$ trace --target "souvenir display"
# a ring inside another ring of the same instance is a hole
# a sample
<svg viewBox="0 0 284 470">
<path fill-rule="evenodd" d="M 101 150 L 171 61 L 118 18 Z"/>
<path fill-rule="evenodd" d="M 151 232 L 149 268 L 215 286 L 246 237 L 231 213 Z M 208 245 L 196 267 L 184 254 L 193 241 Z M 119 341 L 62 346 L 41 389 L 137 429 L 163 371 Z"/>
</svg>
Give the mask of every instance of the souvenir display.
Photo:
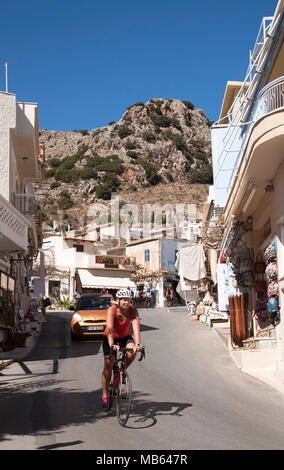
<svg viewBox="0 0 284 470">
<path fill-rule="evenodd" d="M 268 312 L 270 313 L 274 313 L 278 312 L 278 301 L 276 297 L 270 297 L 268 300 Z"/>
<path fill-rule="evenodd" d="M 265 270 L 265 273 L 268 279 L 269 280 L 276 279 L 277 277 L 277 265 L 276 261 L 271 261 L 267 266 Z"/>
<path fill-rule="evenodd" d="M 268 263 L 271 261 L 276 259 L 276 244 L 274 240 L 266 249 L 264 255 L 267 264 Z"/>
<path fill-rule="evenodd" d="M 268 283 L 267 288 L 267 294 L 268 298 L 267 305 L 267 311 L 271 318 L 275 321 L 279 321 L 279 317 L 278 313 L 279 309 L 278 300 L 278 292 L 277 273 L 278 275 L 276 256 L 277 255 L 276 248 L 276 244 L 274 240 L 265 250 L 264 256 L 266 263 L 265 274 L 267 278 Z"/>
<path fill-rule="evenodd" d="M 268 297 L 278 297 L 278 283 L 275 281 L 273 281 L 268 284 L 267 293 Z"/>
</svg>

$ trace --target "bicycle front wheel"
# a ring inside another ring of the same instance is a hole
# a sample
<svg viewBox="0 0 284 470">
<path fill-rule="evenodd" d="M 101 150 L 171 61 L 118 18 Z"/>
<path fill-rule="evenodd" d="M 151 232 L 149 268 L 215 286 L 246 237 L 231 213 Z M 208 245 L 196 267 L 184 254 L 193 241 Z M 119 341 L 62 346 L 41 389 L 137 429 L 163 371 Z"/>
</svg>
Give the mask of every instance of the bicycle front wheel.
<svg viewBox="0 0 284 470">
<path fill-rule="evenodd" d="M 109 411 L 111 410 L 115 394 L 115 390 L 114 385 L 111 381 L 108 391 L 108 397 L 107 406 L 106 410 Z"/>
<path fill-rule="evenodd" d="M 120 373 L 120 379 L 117 391 L 117 402 L 116 400 L 117 408 L 117 418 L 121 426 L 124 426 L 127 422 L 129 415 L 131 406 L 132 394 L 132 386 L 130 377 L 127 372 Z"/>
</svg>

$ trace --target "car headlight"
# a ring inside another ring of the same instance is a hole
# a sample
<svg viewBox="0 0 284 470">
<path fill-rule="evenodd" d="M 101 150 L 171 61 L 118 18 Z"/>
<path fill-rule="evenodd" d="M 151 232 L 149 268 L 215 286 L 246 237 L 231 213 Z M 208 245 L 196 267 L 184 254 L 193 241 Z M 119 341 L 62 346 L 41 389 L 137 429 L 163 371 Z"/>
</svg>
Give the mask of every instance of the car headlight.
<svg viewBox="0 0 284 470">
<path fill-rule="evenodd" d="M 76 313 L 73 315 L 73 320 L 74 320 L 78 322 L 80 322 L 82 320 L 82 316 L 81 318 L 80 314 Z"/>
</svg>

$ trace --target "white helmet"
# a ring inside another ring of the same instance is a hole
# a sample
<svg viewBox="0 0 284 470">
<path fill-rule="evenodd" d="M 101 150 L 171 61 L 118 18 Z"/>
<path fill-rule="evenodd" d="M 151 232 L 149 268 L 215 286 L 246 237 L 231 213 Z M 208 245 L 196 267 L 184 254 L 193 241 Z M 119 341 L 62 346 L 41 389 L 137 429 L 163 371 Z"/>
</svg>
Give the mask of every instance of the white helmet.
<svg viewBox="0 0 284 470">
<path fill-rule="evenodd" d="M 120 289 L 116 294 L 116 298 L 120 298 L 118 299 L 125 298 L 130 298 L 132 297 L 131 292 L 129 289 Z"/>
</svg>

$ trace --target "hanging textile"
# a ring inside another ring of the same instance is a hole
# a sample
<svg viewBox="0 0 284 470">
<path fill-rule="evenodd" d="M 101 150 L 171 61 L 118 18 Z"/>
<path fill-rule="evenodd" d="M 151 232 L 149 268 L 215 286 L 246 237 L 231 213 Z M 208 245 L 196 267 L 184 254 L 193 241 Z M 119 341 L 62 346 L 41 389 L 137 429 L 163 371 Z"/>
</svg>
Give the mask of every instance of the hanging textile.
<svg viewBox="0 0 284 470">
<path fill-rule="evenodd" d="M 244 294 L 229 297 L 230 317 L 230 322 L 231 338 L 232 346 L 236 345 L 242 348 L 243 342 L 249 336 L 248 321 L 248 294 L 246 293 Z"/>
</svg>

